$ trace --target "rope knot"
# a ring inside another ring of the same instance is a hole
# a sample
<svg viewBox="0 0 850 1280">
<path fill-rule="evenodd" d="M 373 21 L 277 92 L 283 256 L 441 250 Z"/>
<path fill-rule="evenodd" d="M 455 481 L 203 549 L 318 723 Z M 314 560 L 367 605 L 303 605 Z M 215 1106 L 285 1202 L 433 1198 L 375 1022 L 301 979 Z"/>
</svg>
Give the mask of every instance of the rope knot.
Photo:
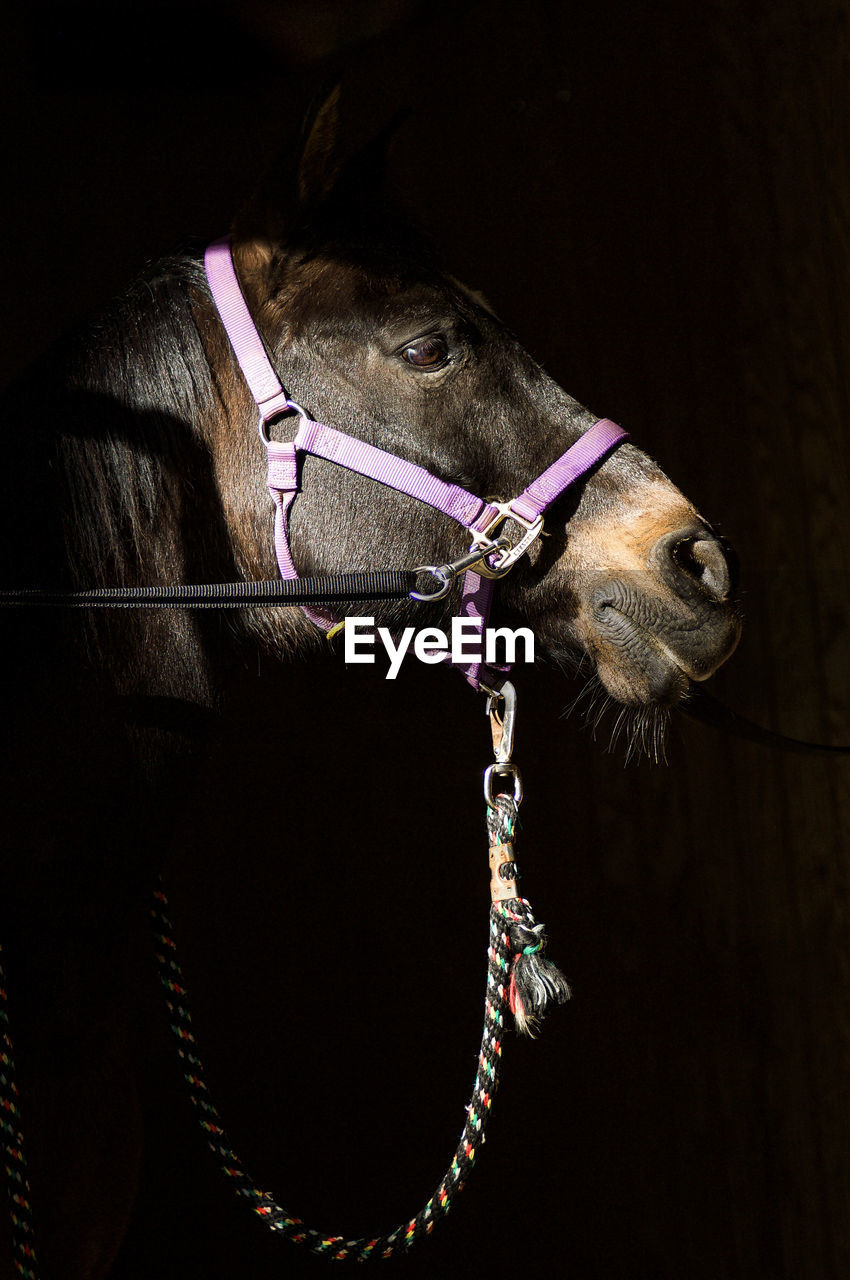
<svg viewBox="0 0 850 1280">
<path fill-rule="evenodd" d="M 545 926 L 535 920 L 530 903 L 522 897 L 509 895 L 517 893 L 515 882 L 518 875 L 513 858 L 513 841 L 517 819 L 517 804 L 512 796 L 501 794 L 495 796 L 487 812 L 487 826 L 491 849 L 491 867 L 496 860 L 495 854 L 512 859 L 493 869 L 506 881 L 505 869 L 510 866 L 511 880 L 503 893 L 494 892 L 493 911 L 506 935 L 506 948 L 511 958 L 508 988 L 508 1001 L 518 1033 L 535 1035 L 542 1018 L 551 1004 L 565 1002 L 570 996 L 569 987 L 562 973 L 546 955 L 547 940 Z"/>
</svg>

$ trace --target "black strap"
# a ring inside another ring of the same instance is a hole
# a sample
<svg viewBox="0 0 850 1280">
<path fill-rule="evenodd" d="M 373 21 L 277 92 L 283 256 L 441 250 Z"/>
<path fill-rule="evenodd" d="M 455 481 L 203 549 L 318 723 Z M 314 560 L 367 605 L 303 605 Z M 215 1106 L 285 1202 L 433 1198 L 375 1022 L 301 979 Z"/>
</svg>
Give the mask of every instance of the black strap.
<svg viewBox="0 0 850 1280">
<path fill-rule="evenodd" d="M 680 710 L 691 718 L 742 739 L 788 753 L 803 754 L 838 755 L 850 753 L 850 746 L 834 746 L 795 739 L 763 728 L 735 712 L 702 690 L 692 686 L 688 699 L 680 705 Z"/>
<path fill-rule="evenodd" d="M 271 581 L 249 581 L 237 583 L 120 588 L 100 588 L 82 591 L 69 591 L 34 589 L 16 590 L 0 589 L 0 607 L 46 606 L 68 608 L 239 608 L 265 606 L 330 605 L 361 601 L 396 600 L 407 599 L 416 584 L 416 574 L 408 569 L 332 575 L 320 578 L 279 579 Z"/>
</svg>

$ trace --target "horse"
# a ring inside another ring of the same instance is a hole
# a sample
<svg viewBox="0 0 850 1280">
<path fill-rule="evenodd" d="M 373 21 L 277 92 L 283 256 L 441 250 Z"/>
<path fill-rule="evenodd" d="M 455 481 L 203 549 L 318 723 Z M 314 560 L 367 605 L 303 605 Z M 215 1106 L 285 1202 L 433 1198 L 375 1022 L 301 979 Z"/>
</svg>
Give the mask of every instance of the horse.
<svg viewBox="0 0 850 1280">
<path fill-rule="evenodd" d="M 141 973 L 145 944 L 140 910 L 152 872 L 151 853 L 179 837 L 179 814 L 211 715 L 221 704 L 229 672 L 262 653 L 286 670 L 325 671 L 329 648 L 320 628 L 301 609 L 257 607 L 230 613 L 182 610 L 91 612 L 18 611 L 5 617 L 7 653 L 4 675 L 10 755 L 3 782 L 9 834 L 3 872 L 2 939 L 12 981 L 10 997 L 21 1057 L 22 1095 L 45 1274 L 95 1280 L 110 1274 L 133 1214 L 144 1138 L 137 1079 L 139 1027 L 149 1014 Z M 487 498 L 517 492 L 598 422 L 540 367 L 481 296 L 444 271 L 426 237 L 402 221 L 383 196 L 380 172 L 386 137 L 348 158 L 339 144 L 338 100 L 334 94 L 315 111 L 300 146 L 236 216 L 231 235 L 233 261 L 243 297 L 286 392 L 314 418 Z M 5 585 L 80 587 L 269 579 L 277 572 L 256 407 L 213 302 L 199 252 L 191 249 L 160 262 L 10 397 L 7 422 L 14 460 L 4 470 Z M 741 632 L 730 551 L 692 504 L 635 443 L 625 442 L 554 503 L 540 538 L 498 587 L 497 620 L 531 628 L 541 654 L 556 664 L 591 667 L 598 687 L 640 718 L 676 704 L 731 655 Z M 291 516 L 291 550 L 300 574 L 310 576 L 453 561 L 466 550 L 463 534 L 446 516 L 364 476 L 311 456 Z M 395 634 L 422 621 L 448 629 L 457 600 L 455 591 L 437 603 L 385 602 L 374 605 L 375 621 Z M 271 429 L 276 439 L 288 439 L 292 415 L 281 415 Z"/>
</svg>

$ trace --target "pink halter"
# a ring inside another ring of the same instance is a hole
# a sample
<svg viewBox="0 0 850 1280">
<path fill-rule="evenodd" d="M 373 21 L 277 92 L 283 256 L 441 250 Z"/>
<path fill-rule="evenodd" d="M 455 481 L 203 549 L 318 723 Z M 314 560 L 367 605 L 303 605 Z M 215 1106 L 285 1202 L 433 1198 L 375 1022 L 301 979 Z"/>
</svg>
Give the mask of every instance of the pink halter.
<svg viewBox="0 0 850 1280">
<path fill-rule="evenodd" d="M 526 530 L 516 544 L 488 555 L 484 573 L 465 572 L 459 614 L 476 620 L 482 635 L 489 616 L 494 577 L 501 576 L 526 552 L 543 528 L 542 514 L 560 495 L 627 438 L 629 434 L 607 418 L 598 421 L 516 497 L 505 503 L 489 503 L 459 486 L 442 481 L 419 466 L 309 418 L 303 409 L 287 396 L 271 364 L 241 291 L 233 264 L 229 236 L 210 244 L 205 253 L 205 268 L 212 297 L 260 415 L 260 434 L 268 452 L 268 485 L 275 504 L 275 549 L 282 578 L 298 578 L 289 546 L 288 512 L 299 490 L 298 452 L 308 453 L 368 477 L 427 504 L 453 518 L 471 533 L 475 545 L 487 547 L 499 526 L 510 517 Z M 280 443 L 269 438 L 266 424 L 289 409 L 301 415 L 294 440 Z M 472 687 L 500 685 L 505 677 L 477 662 L 460 668 Z M 316 624 L 328 629 L 335 621 L 327 612 L 304 610 Z"/>
</svg>

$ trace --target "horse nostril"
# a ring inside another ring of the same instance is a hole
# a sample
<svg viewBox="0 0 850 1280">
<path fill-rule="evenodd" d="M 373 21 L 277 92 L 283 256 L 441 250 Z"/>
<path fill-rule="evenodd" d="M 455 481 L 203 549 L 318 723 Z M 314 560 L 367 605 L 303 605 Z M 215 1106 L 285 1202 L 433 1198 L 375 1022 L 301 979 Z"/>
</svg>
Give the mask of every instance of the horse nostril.
<svg viewBox="0 0 850 1280">
<path fill-rule="evenodd" d="M 671 549 L 671 556 L 678 568 L 688 575 L 709 595 L 715 600 L 720 601 L 728 597 L 731 587 L 731 576 L 729 566 L 723 549 L 718 541 L 712 537 L 706 538 L 687 537 L 674 543 Z"/>
<path fill-rule="evenodd" d="M 733 580 L 734 562 L 724 546 L 705 526 L 692 526 L 662 536 L 653 550 L 652 559 L 669 585 L 675 588 L 676 580 L 683 587 L 682 578 L 697 587 L 713 600 L 719 602 L 729 598 L 734 585 Z"/>
</svg>

